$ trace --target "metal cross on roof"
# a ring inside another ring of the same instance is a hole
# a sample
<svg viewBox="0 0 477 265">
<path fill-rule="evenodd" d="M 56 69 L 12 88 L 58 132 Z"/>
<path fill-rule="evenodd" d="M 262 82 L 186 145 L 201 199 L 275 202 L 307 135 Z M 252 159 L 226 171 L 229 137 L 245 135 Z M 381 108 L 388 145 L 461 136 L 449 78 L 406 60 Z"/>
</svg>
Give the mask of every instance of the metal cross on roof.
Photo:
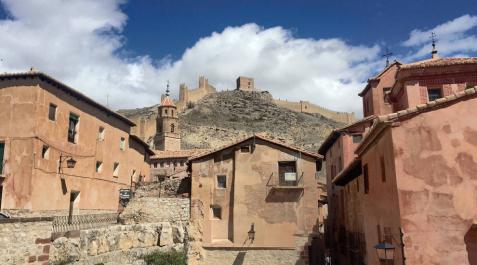
<svg viewBox="0 0 477 265">
<path fill-rule="evenodd" d="M 436 46 L 437 41 L 438 43 L 437 35 L 433 32 L 431 32 L 431 34 L 430 38 L 432 42 L 432 48 L 433 46 L 432 53 L 433 54 L 437 53 Z"/>
<path fill-rule="evenodd" d="M 167 80 L 167 85 L 166 92 L 166 96 L 169 96 L 169 91 L 170 93 L 169 88 L 169 80 Z"/>
<path fill-rule="evenodd" d="M 389 50 L 387 47 L 386 50 L 384 54 L 381 56 L 386 57 L 386 67 L 390 66 L 389 65 L 389 59 L 391 55 L 392 55 L 394 54 L 390 51 Z"/>
</svg>

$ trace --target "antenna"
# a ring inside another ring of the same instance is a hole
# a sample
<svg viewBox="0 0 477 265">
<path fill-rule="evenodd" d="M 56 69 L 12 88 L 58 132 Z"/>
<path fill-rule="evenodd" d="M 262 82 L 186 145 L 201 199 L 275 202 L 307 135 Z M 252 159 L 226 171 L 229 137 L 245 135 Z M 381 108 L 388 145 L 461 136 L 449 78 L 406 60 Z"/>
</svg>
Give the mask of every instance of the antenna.
<svg viewBox="0 0 477 265">
<path fill-rule="evenodd" d="M 382 57 L 386 57 L 386 67 L 390 66 L 389 65 L 389 59 L 391 55 L 392 55 L 394 54 L 390 51 L 389 50 L 387 47 L 386 50 L 384 54 L 383 53 Z"/>
</svg>

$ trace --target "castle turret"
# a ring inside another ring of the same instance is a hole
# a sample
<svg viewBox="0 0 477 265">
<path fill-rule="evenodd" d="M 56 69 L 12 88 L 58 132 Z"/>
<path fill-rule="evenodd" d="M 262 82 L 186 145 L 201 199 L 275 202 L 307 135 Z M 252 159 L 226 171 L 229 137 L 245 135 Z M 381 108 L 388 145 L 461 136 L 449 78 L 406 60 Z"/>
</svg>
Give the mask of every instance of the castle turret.
<svg viewBox="0 0 477 265">
<path fill-rule="evenodd" d="M 254 79 L 252 78 L 240 76 L 240 77 L 237 78 L 236 83 L 236 88 L 237 90 L 248 91 L 256 91 L 256 89 L 254 85 Z"/>
<path fill-rule="evenodd" d="M 158 108 L 158 113 L 156 119 L 156 133 L 154 139 L 154 148 L 157 150 L 181 150 L 181 139 L 180 132 L 178 124 L 178 114 L 177 109 L 173 101 L 169 96 L 169 85 L 168 83 L 165 96 L 162 98 L 160 106 Z"/>
</svg>

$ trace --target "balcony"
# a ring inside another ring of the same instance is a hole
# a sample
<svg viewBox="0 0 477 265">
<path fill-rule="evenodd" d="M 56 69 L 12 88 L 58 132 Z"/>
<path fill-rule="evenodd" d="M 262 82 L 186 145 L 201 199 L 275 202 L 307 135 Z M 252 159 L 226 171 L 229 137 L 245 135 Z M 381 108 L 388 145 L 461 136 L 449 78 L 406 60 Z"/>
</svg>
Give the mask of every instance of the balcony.
<svg viewBox="0 0 477 265">
<path fill-rule="evenodd" d="M 302 172 L 298 178 L 298 173 L 292 172 L 288 172 L 290 173 L 285 173 L 281 178 L 279 175 L 272 173 L 269 178 L 266 185 L 267 197 L 274 195 L 279 195 L 285 193 L 302 193 L 304 189 L 304 181 L 303 177 L 304 173 Z"/>
</svg>

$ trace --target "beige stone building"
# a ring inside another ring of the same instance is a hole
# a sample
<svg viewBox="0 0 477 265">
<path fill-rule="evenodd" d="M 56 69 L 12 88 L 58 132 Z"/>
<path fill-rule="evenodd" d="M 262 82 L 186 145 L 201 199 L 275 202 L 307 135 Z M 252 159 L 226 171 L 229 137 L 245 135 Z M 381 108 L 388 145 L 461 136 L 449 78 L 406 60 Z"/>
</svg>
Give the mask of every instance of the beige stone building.
<svg viewBox="0 0 477 265">
<path fill-rule="evenodd" d="M 0 75 L 0 175 L 0 210 L 51 211 L 63 211 L 71 207 L 77 210 L 105 210 L 114 211 L 118 209 L 119 189 L 132 187 L 134 183 L 149 175 L 149 157 L 152 153 L 146 144 L 138 138 L 130 135 L 130 130 L 134 123 L 77 91 L 41 72 L 30 71 L 25 73 L 9 74 Z"/>
<path fill-rule="evenodd" d="M 321 156 L 260 136 L 252 136 L 221 148 L 193 157 L 189 160 L 192 180 L 191 199 L 191 222 L 199 229 L 201 236 L 201 249 L 202 257 L 199 264 L 233 264 L 242 261 L 238 264 L 308 264 L 308 248 L 319 230 L 319 197 L 325 194 L 324 190 L 318 188 L 317 173 L 321 165 Z"/>
</svg>

